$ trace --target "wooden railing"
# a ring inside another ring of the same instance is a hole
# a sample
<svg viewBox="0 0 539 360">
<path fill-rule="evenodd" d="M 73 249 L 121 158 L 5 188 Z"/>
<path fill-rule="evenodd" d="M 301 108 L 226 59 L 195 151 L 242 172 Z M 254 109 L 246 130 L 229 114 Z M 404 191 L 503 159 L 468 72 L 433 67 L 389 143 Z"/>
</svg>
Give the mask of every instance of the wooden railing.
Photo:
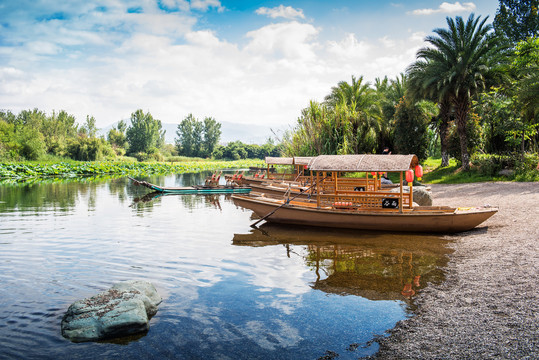
<svg viewBox="0 0 539 360">
<path fill-rule="evenodd" d="M 319 195 L 320 202 L 319 206 L 322 207 L 333 207 L 332 208 L 364 210 L 371 209 L 381 210 L 382 209 L 390 211 L 399 210 L 399 202 L 402 201 L 403 208 L 410 208 L 410 197 L 408 193 L 405 193 L 401 201 L 400 193 L 380 191 L 363 191 L 361 192 L 343 192 L 336 194 L 323 194 Z"/>
</svg>

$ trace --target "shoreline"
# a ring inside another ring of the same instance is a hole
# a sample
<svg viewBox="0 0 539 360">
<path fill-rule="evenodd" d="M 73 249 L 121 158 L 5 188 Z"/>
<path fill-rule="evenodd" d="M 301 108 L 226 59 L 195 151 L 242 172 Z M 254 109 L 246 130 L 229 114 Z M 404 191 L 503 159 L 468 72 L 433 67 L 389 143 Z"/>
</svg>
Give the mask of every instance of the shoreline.
<svg viewBox="0 0 539 360">
<path fill-rule="evenodd" d="M 489 358 L 518 359 L 539 357 L 539 183 L 494 182 L 450 185 L 431 185 L 435 205 L 466 206 L 478 206 L 488 204 L 499 208 L 499 212 L 472 231 L 444 236 L 450 242 L 447 246 L 455 251 L 449 255 L 449 264 L 443 269 L 446 273 L 446 280 L 438 285 L 430 284 L 416 298 L 417 311 L 413 317 L 399 322 L 389 333 L 389 337 L 378 339 L 381 348 L 371 359 L 450 359 Z"/>
</svg>

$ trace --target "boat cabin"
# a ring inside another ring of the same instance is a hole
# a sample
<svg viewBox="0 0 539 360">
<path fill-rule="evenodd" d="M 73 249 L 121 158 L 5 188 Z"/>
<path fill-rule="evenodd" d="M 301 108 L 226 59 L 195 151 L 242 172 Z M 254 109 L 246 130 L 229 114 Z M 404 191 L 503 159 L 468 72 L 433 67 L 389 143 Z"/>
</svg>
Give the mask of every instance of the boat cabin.
<svg viewBox="0 0 539 360">
<path fill-rule="evenodd" d="M 311 174 L 315 190 L 317 207 L 328 207 L 341 209 L 398 211 L 402 212 L 406 209 L 413 209 L 413 172 L 416 167 L 419 174 L 420 166 L 416 155 L 381 155 L 359 154 L 357 155 L 321 155 L 311 160 L 308 166 Z M 399 173 L 400 183 L 400 192 L 393 192 L 381 186 L 380 179 L 383 173 Z M 365 173 L 364 179 L 340 177 L 342 173 Z M 403 192 L 405 173 L 408 178 L 409 191 Z"/>
</svg>

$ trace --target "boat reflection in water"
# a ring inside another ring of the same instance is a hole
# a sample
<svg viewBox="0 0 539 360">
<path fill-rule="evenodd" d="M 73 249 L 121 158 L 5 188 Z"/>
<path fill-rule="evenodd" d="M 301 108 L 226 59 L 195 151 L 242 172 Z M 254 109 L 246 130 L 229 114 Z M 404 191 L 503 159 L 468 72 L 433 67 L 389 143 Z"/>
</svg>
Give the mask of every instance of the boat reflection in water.
<svg viewBox="0 0 539 360">
<path fill-rule="evenodd" d="M 328 229 L 315 229 L 294 226 L 290 227 L 267 223 L 258 228 L 252 229 L 248 234 L 234 234 L 233 245 L 255 247 L 280 245 L 284 247 L 283 256 L 300 256 L 316 275 L 316 280 L 311 284 L 311 288 L 333 294 L 360 296 L 370 300 L 400 300 L 412 304 L 410 300 L 417 292 L 429 283 L 440 283 L 445 276 L 440 268 L 446 265 L 448 260 L 447 255 L 453 251 L 444 246 L 449 242 L 438 236 L 419 234 L 386 234 L 378 232 L 336 231 Z"/>
</svg>

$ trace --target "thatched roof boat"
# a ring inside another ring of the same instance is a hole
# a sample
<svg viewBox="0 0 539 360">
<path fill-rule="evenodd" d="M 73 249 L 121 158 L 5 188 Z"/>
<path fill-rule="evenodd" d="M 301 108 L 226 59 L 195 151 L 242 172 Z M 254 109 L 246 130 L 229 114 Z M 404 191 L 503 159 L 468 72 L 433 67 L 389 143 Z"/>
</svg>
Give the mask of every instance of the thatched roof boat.
<svg viewBox="0 0 539 360">
<path fill-rule="evenodd" d="M 251 209 L 264 220 L 271 222 L 315 226 L 372 230 L 422 232 L 440 232 L 449 233 L 469 230 L 477 226 L 496 213 L 497 209 L 488 207 L 456 208 L 441 206 L 414 206 L 412 199 L 413 190 L 409 179 L 410 188 L 408 192 L 403 191 L 404 172 L 409 176 L 413 169 L 420 170 L 416 155 L 323 155 L 310 160 L 308 168 L 311 172 L 315 200 L 305 201 L 295 200 L 296 196 L 283 199 L 270 198 L 264 194 L 255 193 L 248 196 L 236 195 L 232 197 L 236 204 Z M 376 185 L 376 179 L 382 172 L 395 172 L 400 174 L 400 192 L 391 192 Z M 374 186 L 352 187 L 338 175 L 343 172 L 365 172 L 365 182 L 373 181 Z"/>
</svg>

